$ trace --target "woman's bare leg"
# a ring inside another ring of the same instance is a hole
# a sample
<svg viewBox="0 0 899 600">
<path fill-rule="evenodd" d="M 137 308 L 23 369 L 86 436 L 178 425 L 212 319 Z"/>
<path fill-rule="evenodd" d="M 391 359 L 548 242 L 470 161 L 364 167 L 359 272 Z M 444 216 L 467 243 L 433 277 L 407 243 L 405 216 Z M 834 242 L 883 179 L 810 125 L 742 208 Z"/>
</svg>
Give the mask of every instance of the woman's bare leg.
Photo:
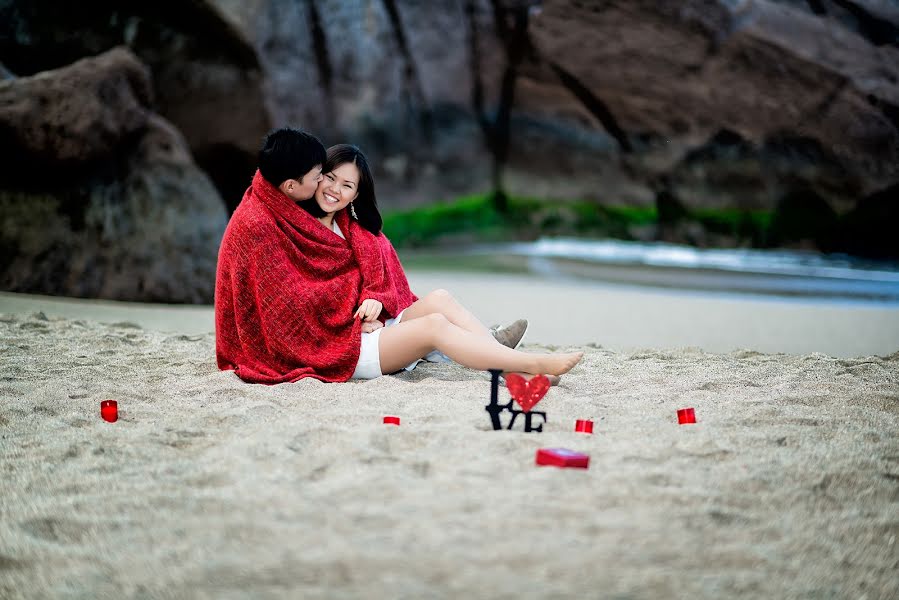
<svg viewBox="0 0 899 600">
<path fill-rule="evenodd" d="M 469 311 L 462 305 L 447 291 L 443 289 L 438 289 L 431 292 L 405 309 L 401 323 L 420 318 L 430 314 L 438 313 L 443 315 L 452 323 L 467 331 L 494 339 L 488 329 Z"/>
<path fill-rule="evenodd" d="M 432 313 L 406 322 L 405 318 L 399 324 L 383 329 L 380 334 L 379 343 L 380 360 L 382 373 L 391 373 L 401 369 L 435 349 L 440 350 L 456 362 L 470 368 L 481 370 L 498 369 L 535 374 L 539 373 L 559 375 L 567 372 L 579 362 L 583 353 L 557 354 L 530 354 L 511 349 L 481 335 L 468 331 L 451 322 L 440 313 Z"/>
</svg>

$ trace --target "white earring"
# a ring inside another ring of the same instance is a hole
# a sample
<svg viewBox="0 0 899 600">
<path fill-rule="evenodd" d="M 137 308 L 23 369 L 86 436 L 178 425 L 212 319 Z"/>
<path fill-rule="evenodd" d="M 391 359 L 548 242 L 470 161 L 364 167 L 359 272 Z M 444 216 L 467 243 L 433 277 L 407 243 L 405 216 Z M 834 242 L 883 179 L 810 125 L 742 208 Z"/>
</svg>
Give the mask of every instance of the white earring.
<svg viewBox="0 0 899 600">
<path fill-rule="evenodd" d="M 358 221 L 358 217 L 355 211 L 352 201 L 349 205 L 352 218 Z"/>
</svg>

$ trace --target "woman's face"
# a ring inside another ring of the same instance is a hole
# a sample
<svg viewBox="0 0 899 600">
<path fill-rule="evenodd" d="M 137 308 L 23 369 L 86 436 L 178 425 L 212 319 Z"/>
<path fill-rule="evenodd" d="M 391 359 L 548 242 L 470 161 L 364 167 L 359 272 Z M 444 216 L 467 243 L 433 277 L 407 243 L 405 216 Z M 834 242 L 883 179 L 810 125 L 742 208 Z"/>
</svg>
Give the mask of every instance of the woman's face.
<svg viewBox="0 0 899 600">
<path fill-rule="evenodd" d="M 323 180 L 319 183 L 315 194 L 315 198 L 320 208 L 327 213 L 334 213 L 344 208 L 357 197 L 360 175 L 355 163 L 344 163 L 339 165 L 331 171 L 324 174 Z"/>
</svg>

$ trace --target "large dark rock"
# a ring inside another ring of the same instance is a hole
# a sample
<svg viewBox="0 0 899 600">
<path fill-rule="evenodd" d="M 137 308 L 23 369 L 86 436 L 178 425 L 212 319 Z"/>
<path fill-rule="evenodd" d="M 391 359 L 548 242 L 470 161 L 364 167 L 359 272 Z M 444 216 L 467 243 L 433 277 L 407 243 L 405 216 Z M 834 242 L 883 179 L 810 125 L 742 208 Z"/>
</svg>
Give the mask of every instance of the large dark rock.
<svg viewBox="0 0 899 600">
<path fill-rule="evenodd" d="M 676 177 L 677 193 L 689 206 L 703 206 L 724 187 L 725 197 L 739 196 L 738 205 L 773 208 L 783 188 L 766 169 L 770 160 L 778 163 L 782 175 L 796 167 L 805 183 L 835 203 L 849 208 L 859 196 L 899 180 L 899 131 L 891 112 L 899 103 L 899 53 L 893 47 L 876 47 L 838 24 L 797 9 L 760 0 L 745 2 L 699 0 L 671 3 L 625 0 L 597 4 L 561 1 L 549 3 L 532 25 L 532 33 L 541 61 L 555 66 L 549 69 L 534 67 L 532 77 L 548 80 L 553 70 L 583 87 L 596 104 L 605 108 L 603 127 L 608 131 L 620 130 L 619 143 L 636 177 L 689 167 L 695 175 L 702 164 L 697 149 L 707 148 L 705 177 Z M 735 153 L 715 137 L 722 130 L 730 130 L 748 147 Z M 720 169 L 742 173 L 731 192 Z M 835 166 L 843 179 L 835 185 L 830 169 Z M 544 112 L 561 111 L 566 105 L 543 107 Z M 809 147 L 821 158 L 810 163 Z M 798 153 L 785 148 L 795 142 Z M 572 97 L 568 104 L 582 103 Z"/>
<path fill-rule="evenodd" d="M 466 14 L 465 3 L 442 3 L 389 0 L 374 2 L 304 2 L 211 0 L 253 45 L 269 78 L 269 105 L 274 123 L 299 125 L 318 134 L 326 146 L 344 142 L 356 143 L 366 152 L 375 171 L 379 199 L 386 208 L 425 203 L 489 189 L 493 161 L 471 102 L 478 69 L 487 95 L 484 112 L 494 110 L 490 99 L 502 74 L 501 50 L 493 35 L 492 15 L 487 2 L 478 1 L 472 15 Z M 471 46 L 477 41 L 479 56 L 472 57 Z"/>
<path fill-rule="evenodd" d="M 867 39 L 873 44 L 899 46 L 899 4 L 893 0 L 775 0 L 775 1 L 831 20 Z"/>
<path fill-rule="evenodd" d="M 0 195 L 0 290 L 118 299 L 175 302 L 212 302 L 217 250 L 227 219 L 224 204 L 207 176 L 195 165 L 182 135 L 168 122 L 151 111 L 149 73 L 127 49 L 116 49 L 94 58 L 84 59 L 61 69 L 0 82 L 0 124 L 4 153 L 15 167 L 3 172 Z"/>
<path fill-rule="evenodd" d="M 151 70 L 156 111 L 180 130 L 197 162 L 210 176 L 226 200 L 236 204 L 252 176 L 261 139 L 271 126 L 265 92 L 266 81 L 253 48 L 211 3 L 200 1 L 119 2 L 114 0 L 94 0 L 74 3 L 63 0 L 0 0 L 0 53 L 7 68 L 18 75 L 32 75 L 44 70 L 62 67 L 79 58 L 96 55 L 120 45 L 127 46 Z"/>
<path fill-rule="evenodd" d="M 14 178 L 26 184 L 61 170 L 72 171 L 108 158 L 132 137 L 145 129 L 152 102 L 152 90 L 148 70 L 127 50 L 119 48 L 95 59 L 82 61 L 64 69 L 39 73 L 33 77 L 9 80 L 0 87 L 0 109 L 3 119 L 0 123 L 0 146 L 13 152 L 5 153 L 9 170 L 4 178 Z"/>
<path fill-rule="evenodd" d="M 827 196 L 842 213 L 850 210 L 861 193 L 862 183 L 835 154 L 814 138 L 784 134 L 773 134 L 760 143 L 754 143 L 729 130 L 722 130 L 713 135 L 706 143 L 686 153 L 670 172 L 669 189 L 688 200 L 689 206 L 695 209 L 718 209 L 764 210 L 776 205 L 778 199 L 799 189 L 815 188 L 822 196 Z"/>
<path fill-rule="evenodd" d="M 895 184 L 885 189 L 880 190 L 862 199 L 853 210 L 842 216 L 836 226 L 833 238 L 822 248 L 827 251 L 838 251 L 867 257 L 899 260 L 899 244 L 896 233 L 896 225 L 899 221 L 899 184 Z"/>
</svg>

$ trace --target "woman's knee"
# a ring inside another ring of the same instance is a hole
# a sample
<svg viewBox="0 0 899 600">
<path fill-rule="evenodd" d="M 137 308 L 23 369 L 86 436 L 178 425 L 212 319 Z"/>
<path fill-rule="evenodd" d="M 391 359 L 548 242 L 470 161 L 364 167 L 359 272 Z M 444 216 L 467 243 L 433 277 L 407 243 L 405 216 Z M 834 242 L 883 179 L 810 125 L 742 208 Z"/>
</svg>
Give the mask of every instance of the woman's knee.
<svg viewBox="0 0 899 600">
<path fill-rule="evenodd" d="M 436 289 L 430 292 L 427 296 L 428 301 L 436 305 L 443 305 L 453 301 L 453 297 L 447 290 L 440 288 L 441 289 Z"/>
<path fill-rule="evenodd" d="M 444 314 L 440 313 L 431 313 L 422 318 L 425 319 L 429 328 L 434 329 L 439 329 L 444 327 L 450 324 L 450 322 Z"/>
</svg>

